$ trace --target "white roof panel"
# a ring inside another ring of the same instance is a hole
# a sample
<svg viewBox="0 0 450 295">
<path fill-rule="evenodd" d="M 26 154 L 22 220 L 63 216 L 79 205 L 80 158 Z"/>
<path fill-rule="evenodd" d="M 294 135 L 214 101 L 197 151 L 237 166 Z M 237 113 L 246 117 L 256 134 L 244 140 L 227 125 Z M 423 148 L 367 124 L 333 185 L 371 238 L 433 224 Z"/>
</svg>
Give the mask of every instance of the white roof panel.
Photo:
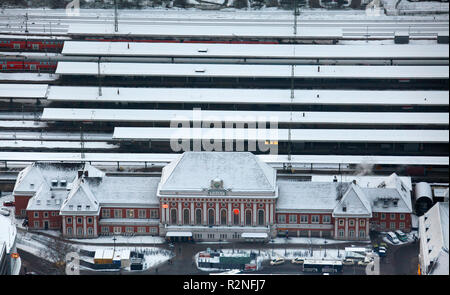
<svg viewBox="0 0 450 295">
<path fill-rule="evenodd" d="M 155 140 L 187 139 L 218 140 L 252 140 L 256 141 L 261 140 L 289 141 L 288 129 L 268 129 L 216 128 L 176 128 L 154 127 L 116 127 L 113 135 L 113 139 L 129 140 L 146 140 L 150 139 Z M 291 140 L 305 142 L 396 142 L 434 143 L 449 143 L 449 136 L 447 130 L 399 130 L 349 129 L 293 129 L 291 132 Z"/>
<path fill-rule="evenodd" d="M 246 103 L 283 104 L 316 104 L 371 105 L 449 105 L 448 91 L 373 91 L 345 90 L 294 90 L 294 99 L 291 99 L 291 91 L 279 89 L 232 89 L 226 88 L 222 89 L 200 88 L 142 88 L 102 87 L 102 96 L 98 96 L 98 87 L 50 86 L 47 99 L 51 101 L 74 101 L 107 102 L 152 103 L 218 103 L 222 104 L 226 103 L 235 104 Z"/>
<path fill-rule="evenodd" d="M 77 109 L 55 108 L 45 108 L 40 120 L 73 121 L 144 122 L 150 122 L 154 121 L 158 122 L 191 121 L 195 122 L 208 121 L 231 122 L 241 123 L 250 122 L 267 122 L 290 123 L 317 124 L 362 124 L 417 125 L 426 125 L 430 124 L 439 125 L 449 125 L 449 113 L 402 113 L 380 112 L 294 112 L 280 111 L 276 112 L 264 111 L 220 111 L 200 110 L 196 111 L 188 110 L 166 110 L 118 109 Z"/>
<path fill-rule="evenodd" d="M 309 59 L 324 58 L 328 59 L 341 58 L 357 59 L 388 58 L 400 59 L 409 58 L 431 58 L 448 59 L 449 55 L 449 45 L 300 45 L 266 44 L 204 44 L 182 43 L 155 43 L 133 42 L 96 42 L 68 41 L 64 43 L 62 54 L 67 55 L 113 56 L 180 57 L 227 57 L 250 58 L 265 58 L 269 57 L 278 58 L 296 58 Z"/>
<path fill-rule="evenodd" d="M 0 84 L 0 98 L 45 98 L 46 96 L 48 85 L 46 84 Z"/>
<path fill-rule="evenodd" d="M 103 76 L 142 76 L 199 77 L 249 77 L 272 78 L 292 78 L 291 65 L 251 65 L 221 64 L 179 64 L 157 63 L 100 63 L 100 74 Z M 320 66 L 320 71 L 318 66 L 302 65 L 296 65 L 294 72 L 294 76 L 298 78 L 346 78 L 389 79 L 429 79 L 433 78 L 448 79 L 449 75 L 449 70 L 447 66 Z M 56 74 L 65 75 L 98 75 L 98 63 L 92 62 L 59 62 L 57 67 Z"/>
</svg>

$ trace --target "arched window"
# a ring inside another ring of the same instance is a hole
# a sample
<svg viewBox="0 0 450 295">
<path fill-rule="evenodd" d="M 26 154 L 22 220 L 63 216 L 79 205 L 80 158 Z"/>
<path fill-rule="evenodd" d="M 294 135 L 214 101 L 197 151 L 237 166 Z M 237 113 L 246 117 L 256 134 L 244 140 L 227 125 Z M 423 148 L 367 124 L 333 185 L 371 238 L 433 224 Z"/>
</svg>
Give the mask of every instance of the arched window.
<svg viewBox="0 0 450 295">
<path fill-rule="evenodd" d="M 201 225 L 202 223 L 202 210 L 199 208 L 197 208 L 195 212 L 195 222 L 197 225 Z"/>
<path fill-rule="evenodd" d="M 88 235 L 91 236 L 93 235 L 93 228 L 89 227 L 88 230 Z"/>
<path fill-rule="evenodd" d="M 209 225 L 213 225 L 215 224 L 214 219 L 215 215 L 214 213 L 214 209 L 210 208 L 208 211 L 208 223 Z"/>
<path fill-rule="evenodd" d="M 233 212 L 233 224 L 235 225 L 239 225 L 240 223 L 240 213 L 235 214 L 235 212 Z"/>
<path fill-rule="evenodd" d="M 189 209 L 185 208 L 183 211 L 183 224 L 185 225 L 189 225 L 190 223 L 189 213 Z"/>
<path fill-rule="evenodd" d="M 251 226 L 252 224 L 252 217 L 251 210 L 246 210 L 245 215 L 245 222 L 246 226 Z"/>
<path fill-rule="evenodd" d="M 73 228 L 69 227 L 67 229 L 67 235 L 71 236 L 72 234 L 72 229 Z"/>
<path fill-rule="evenodd" d="M 171 224 L 177 224 L 177 210 L 173 208 L 170 212 Z"/>
<path fill-rule="evenodd" d="M 77 230 L 77 234 L 78 236 L 82 236 L 83 234 L 83 229 L 80 227 L 78 227 Z"/>
<path fill-rule="evenodd" d="M 258 209 L 258 225 L 263 226 L 265 223 L 264 210 L 260 209 L 259 211 Z"/>
<path fill-rule="evenodd" d="M 227 223 L 227 211 L 226 209 L 222 209 L 221 211 L 220 220 L 220 224 L 222 225 L 226 225 Z"/>
</svg>

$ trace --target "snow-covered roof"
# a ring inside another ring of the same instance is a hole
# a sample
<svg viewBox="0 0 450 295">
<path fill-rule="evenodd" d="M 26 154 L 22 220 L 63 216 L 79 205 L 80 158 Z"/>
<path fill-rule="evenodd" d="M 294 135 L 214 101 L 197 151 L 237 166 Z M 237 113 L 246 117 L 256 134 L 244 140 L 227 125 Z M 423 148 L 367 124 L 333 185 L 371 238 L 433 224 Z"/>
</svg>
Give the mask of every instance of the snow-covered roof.
<svg viewBox="0 0 450 295">
<path fill-rule="evenodd" d="M 242 194 L 248 197 L 253 194 L 276 196 L 276 170 L 261 161 L 251 153 L 247 152 L 185 152 L 177 159 L 162 169 L 161 183 L 158 189 L 158 196 L 167 195 L 172 195 L 176 192 L 196 192 L 201 193 L 209 190 L 219 189 L 227 192 L 227 194 Z M 217 179 L 220 179 L 221 183 L 219 187 L 214 187 L 212 182 Z"/>
<path fill-rule="evenodd" d="M 204 44 L 182 43 L 155 43 L 133 42 L 100 42 L 66 41 L 63 49 L 62 54 L 67 55 L 112 56 L 181 57 L 223 57 L 246 58 L 283 58 L 312 59 L 323 58 L 332 59 L 336 58 L 353 59 L 364 58 L 362 59 L 383 58 L 401 59 L 408 58 L 429 58 L 448 59 L 449 55 L 449 45 L 312 45 L 270 44 Z"/>
<path fill-rule="evenodd" d="M 48 85 L 46 84 L 0 84 L 0 98 L 45 98 L 46 96 Z"/>
<path fill-rule="evenodd" d="M 221 89 L 201 88 L 142 88 L 120 87 L 102 87 L 102 95 L 99 96 L 98 87 L 68 86 L 50 86 L 48 90 L 47 101 L 71 101 L 106 102 L 153 103 L 161 102 L 168 103 L 213 103 L 244 104 L 260 103 L 267 104 L 292 104 L 299 105 L 303 104 L 346 105 L 449 105 L 448 91 L 439 91 L 377 90 L 325 90 L 319 89 L 315 90 L 299 89 L 294 90 L 294 98 L 291 100 L 291 90 L 279 89 L 235 89 L 225 88 Z"/>
<path fill-rule="evenodd" d="M 188 76 L 195 77 L 229 77 L 292 78 L 291 65 L 260 65 L 218 64 L 182 64 L 160 63 L 100 63 L 100 75 L 105 76 L 149 76 L 182 77 Z M 449 79 L 449 70 L 447 66 L 362 66 L 354 65 L 342 66 L 324 65 L 320 66 L 320 71 L 318 66 L 302 65 L 294 66 L 294 77 L 299 78 L 332 78 L 353 79 L 357 78 L 374 79 Z M 62 62 L 58 63 L 56 74 L 63 75 L 98 75 L 98 63 L 92 62 Z"/>
<path fill-rule="evenodd" d="M 0 255 L 1 253 L 2 247 L 5 246 L 6 248 L 6 253 L 9 254 L 15 242 L 17 232 L 16 227 L 12 221 L 8 218 L 0 214 Z"/>
<path fill-rule="evenodd" d="M 292 129 L 290 138 L 288 129 L 270 129 L 240 128 L 180 128 L 158 127 L 115 127 L 113 137 L 113 139 L 126 140 L 146 140 L 150 139 L 157 140 L 185 139 L 220 140 L 251 140 L 255 141 L 260 140 L 288 141 L 317 142 L 382 142 L 415 143 L 449 143 L 449 135 L 447 130 L 424 130 L 378 129 Z"/>
<path fill-rule="evenodd" d="M 433 196 L 431 187 L 429 183 L 424 182 L 420 182 L 415 184 L 415 199 L 416 201 L 420 198 L 424 197 L 430 199 L 431 201 L 433 200 Z"/>
<path fill-rule="evenodd" d="M 361 188 L 375 188 L 386 179 L 386 176 L 376 175 L 332 175 L 316 174 L 311 175 L 311 181 L 316 182 L 323 182 L 327 181 L 329 182 L 335 179 L 340 182 L 351 182 L 355 181 Z M 411 177 L 407 176 L 398 176 L 405 185 L 407 189 L 412 190 Z M 372 167 L 373 162 L 371 162 L 368 157 L 366 161 L 362 161 L 358 164 L 367 166 L 368 173 L 372 173 L 373 165 Z"/>
<path fill-rule="evenodd" d="M 314 210 L 322 210 L 331 211 L 335 207 L 338 194 L 338 183 L 330 182 L 302 182 L 281 180 L 277 182 L 279 189 L 279 195 L 276 206 L 276 211 L 307 210 L 309 211 Z"/>
<path fill-rule="evenodd" d="M 438 202 L 427 212 L 423 216 L 419 217 L 420 254 L 420 260 L 422 273 L 427 274 L 444 274 L 448 275 L 449 268 L 448 265 L 449 235 L 449 211 L 448 202 Z"/>
<path fill-rule="evenodd" d="M 333 217 L 348 216 L 353 216 L 372 217 L 372 208 L 370 203 L 365 194 L 359 186 L 353 183 L 352 183 L 339 201 L 335 207 L 333 211 Z"/>
<path fill-rule="evenodd" d="M 157 206 L 159 202 L 156 196 L 157 187 L 161 178 L 157 177 L 122 176 L 108 176 L 98 180 L 94 180 L 88 179 L 87 182 L 91 191 L 95 197 L 102 206 L 122 206 L 125 204 L 135 207 Z"/>
<path fill-rule="evenodd" d="M 13 195 L 33 195 L 41 186 L 44 182 L 54 190 L 66 190 L 65 186 L 61 185 L 61 180 L 67 184 L 71 183 L 77 177 L 77 171 L 83 167 L 83 164 L 79 163 L 63 163 L 65 164 L 54 163 L 36 162 L 27 167 L 19 173 L 14 189 Z M 52 185 L 52 181 L 57 180 L 56 186 Z"/>
<path fill-rule="evenodd" d="M 411 206 L 411 200 L 408 200 L 402 197 L 398 190 L 394 188 L 361 188 L 365 195 L 367 200 L 369 200 L 373 212 L 387 212 L 398 213 L 412 213 Z M 396 203 L 393 202 L 397 199 Z"/>
<path fill-rule="evenodd" d="M 272 37 L 279 38 L 314 39 L 337 39 L 342 37 L 342 28 L 337 28 L 303 27 L 299 27 L 296 35 L 293 34 L 293 28 L 290 26 L 267 26 L 262 29 L 259 25 L 232 26 L 210 25 L 205 26 L 197 25 L 185 25 L 181 26 L 161 25 L 143 25 L 121 24 L 116 32 L 113 25 L 72 23 L 69 27 L 68 32 L 69 35 L 82 35 L 87 36 L 91 35 L 102 36 L 107 36 L 124 35 L 129 36 L 162 37 L 172 36 L 173 37 L 209 37 L 211 36 L 237 39 L 245 37 L 250 38 Z"/>
<path fill-rule="evenodd" d="M 71 188 L 70 192 L 67 198 L 63 203 L 60 212 L 63 215 L 67 214 L 76 215 L 97 215 L 100 207 L 99 203 L 87 184 L 85 183 L 85 179 L 82 177 L 76 180 Z"/>
<path fill-rule="evenodd" d="M 232 122 L 257 122 L 261 120 L 268 122 L 313 124 L 341 124 L 350 125 L 361 124 L 384 125 L 449 125 L 449 113 L 418 113 L 384 112 L 308 112 L 268 111 L 231 111 L 201 110 L 197 111 L 187 110 L 123 109 L 98 109 L 64 108 L 45 108 L 40 120 L 75 121 L 142 122 L 147 122 L 154 121 L 158 122 L 185 121 L 200 121 L 204 120 L 209 121 Z"/>
</svg>

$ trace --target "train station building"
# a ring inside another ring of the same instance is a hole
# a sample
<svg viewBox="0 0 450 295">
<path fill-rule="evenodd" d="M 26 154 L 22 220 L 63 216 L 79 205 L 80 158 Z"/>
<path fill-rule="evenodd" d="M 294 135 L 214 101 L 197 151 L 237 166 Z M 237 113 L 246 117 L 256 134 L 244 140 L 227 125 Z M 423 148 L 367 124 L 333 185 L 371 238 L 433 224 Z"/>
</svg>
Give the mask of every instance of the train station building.
<svg viewBox="0 0 450 295">
<path fill-rule="evenodd" d="M 103 235 L 158 235 L 175 241 L 196 240 L 265 241 L 277 236 L 300 237 L 322 237 L 346 240 L 369 240 L 369 230 L 386 231 L 396 230 L 411 231 L 411 187 L 395 174 L 370 183 L 329 181 L 299 181 L 277 177 L 277 171 L 250 152 L 185 152 L 163 168 L 161 177 L 109 175 L 86 163 L 34 163 L 19 173 L 14 192 L 17 217 L 26 218 L 29 229 L 48 229 L 61 230 L 64 237 L 93 238 Z"/>
</svg>

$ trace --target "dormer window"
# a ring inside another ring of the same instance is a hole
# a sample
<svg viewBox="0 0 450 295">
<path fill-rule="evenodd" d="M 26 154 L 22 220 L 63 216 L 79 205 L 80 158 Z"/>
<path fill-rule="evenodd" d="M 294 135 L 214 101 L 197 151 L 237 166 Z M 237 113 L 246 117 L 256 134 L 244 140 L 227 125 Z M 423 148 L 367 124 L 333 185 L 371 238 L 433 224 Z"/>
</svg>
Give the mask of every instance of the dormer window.
<svg viewBox="0 0 450 295">
<path fill-rule="evenodd" d="M 38 199 L 36 202 L 37 205 L 40 205 L 41 203 L 40 199 L 39 201 Z"/>
<path fill-rule="evenodd" d="M 53 187 L 57 187 L 58 183 L 58 180 L 54 179 L 51 181 L 51 186 Z"/>
<path fill-rule="evenodd" d="M 80 211 L 81 211 L 82 207 L 81 205 L 77 205 L 77 210 Z"/>
<path fill-rule="evenodd" d="M 67 181 L 65 180 L 61 180 L 60 183 L 61 188 L 62 187 L 66 187 L 67 185 Z"/>
<path fill-rule="evenodd" d="M 56 199 L 55 202 L 56 205 L 60 205 L 61 204 L 61 200 L 60 199 Z"/>
<path fill-rule="evenodd" d="M 90 205 L 86 205 L 86 210 L 90 210 Z"/>
<path fill-rule="evenodd" d="M 34 187 L 34 183 L 30 183 L 30 188 L 33 189 Z"/>
<path fill-rule="evenodd" d="M 69 209 L 72 210 L 73 210 L 73 205 L 69 205 Z"/>
<path fill-rule="evenodd" d="M 47 205 L 50 205 L 50 202 L 52 201 L 48 200 L 47 201 Z"/>
</svg>

